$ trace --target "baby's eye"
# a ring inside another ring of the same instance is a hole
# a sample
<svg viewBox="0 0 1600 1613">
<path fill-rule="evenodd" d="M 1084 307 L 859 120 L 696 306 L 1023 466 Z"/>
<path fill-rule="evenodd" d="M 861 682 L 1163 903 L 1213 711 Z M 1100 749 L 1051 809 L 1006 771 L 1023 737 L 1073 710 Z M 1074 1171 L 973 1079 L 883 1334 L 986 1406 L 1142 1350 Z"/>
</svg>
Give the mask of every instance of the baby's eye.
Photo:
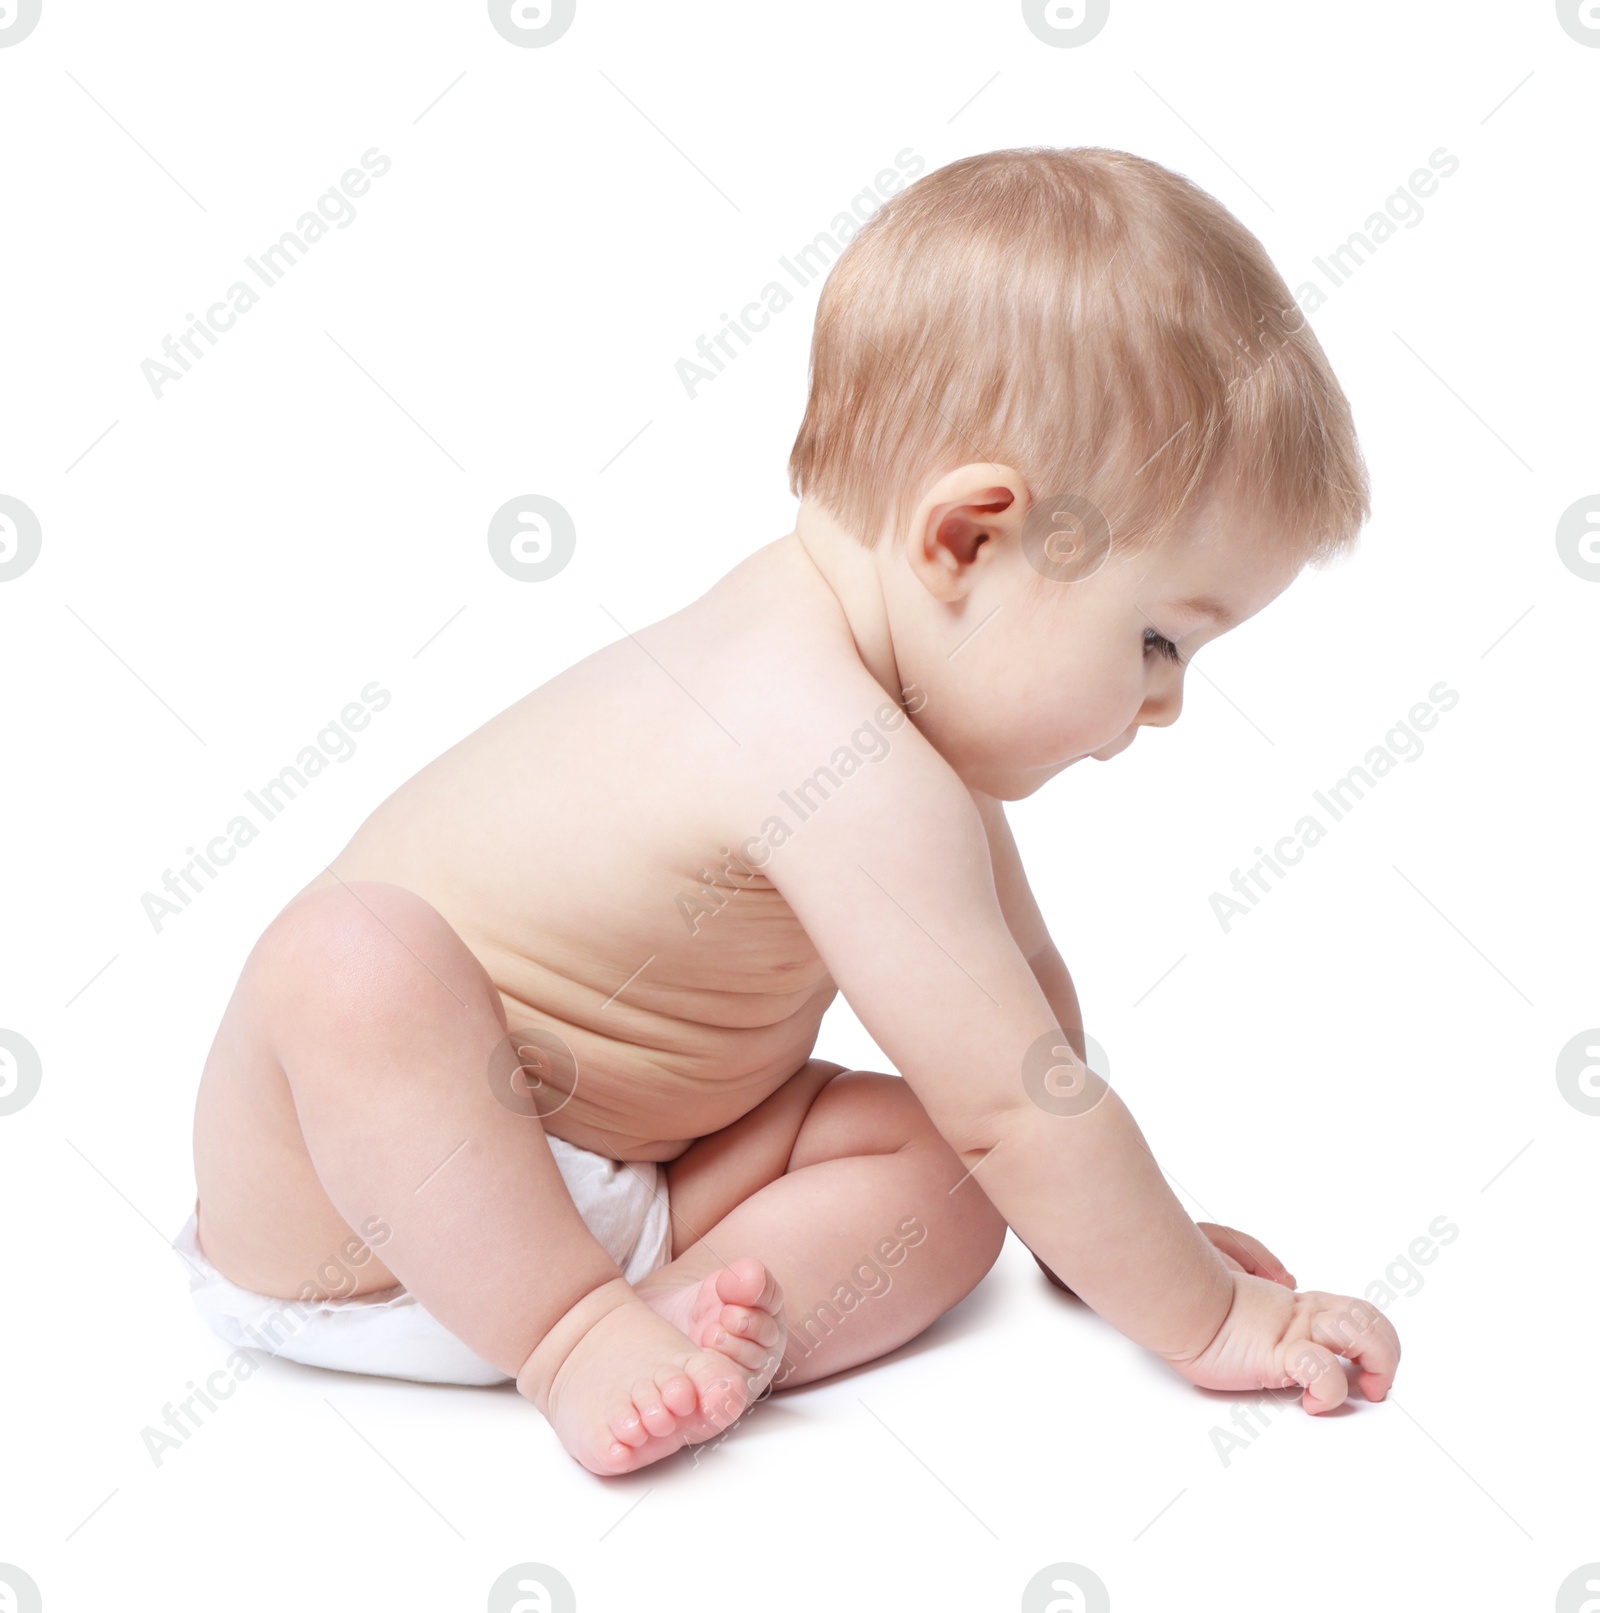
<svg viewBox="0 0 1600 1613">
<path fill-rule="evenodd" d="M 1152 628 L 1147 628 L 1144 633 L 1144 647 L 1147 654 L 1153 650 L 1172 661 L 1180 662 L 1181 658 L 1175 644 Z"/>
</svg>

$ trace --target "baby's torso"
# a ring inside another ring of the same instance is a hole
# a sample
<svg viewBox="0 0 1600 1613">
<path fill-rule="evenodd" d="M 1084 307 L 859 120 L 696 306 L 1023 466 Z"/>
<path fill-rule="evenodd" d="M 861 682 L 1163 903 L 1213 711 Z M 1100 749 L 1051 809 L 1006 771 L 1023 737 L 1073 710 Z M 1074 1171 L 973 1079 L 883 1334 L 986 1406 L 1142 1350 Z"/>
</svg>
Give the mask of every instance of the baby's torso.
<svg viewBox="0 0 1600 1613">
<path fill-rule="evenodd" d="M 769 544 L 687 609 L 592 654 L 497 716 L 417 773 L 367 819 L 338 858 L 306 888 L 356 879 L 393 881 L 430 901 L 480 961 L 501 995 L 511 1032 L 536 1028 L 561 1037 L 576 1061 L 571 1093 L 542 1101 L 547 1131 L 623 1159 L 665 1160 L 747 1112 L 806 1063 L 835 986 L 791 909 L 758 868 L 763 789 L 751 790 L 748 760 L 758 724 L 781 725 L 784 704 L 808 698 L 794 683 L 795 652 L 815 626 L 815 676 L 869 679 L 845 657 L 825 612 L 794 600 L 794 565 Z"/>
</svg>

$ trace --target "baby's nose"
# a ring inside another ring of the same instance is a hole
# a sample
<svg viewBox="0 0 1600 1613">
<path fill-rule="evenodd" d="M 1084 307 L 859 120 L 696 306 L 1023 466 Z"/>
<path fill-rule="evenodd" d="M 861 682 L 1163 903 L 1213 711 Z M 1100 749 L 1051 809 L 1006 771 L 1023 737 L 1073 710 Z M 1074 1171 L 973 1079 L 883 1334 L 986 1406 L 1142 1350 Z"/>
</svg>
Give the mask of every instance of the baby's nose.
<svg viewBox="0 0 1600 1613">
<path fill-rule="evenodd" d="M 1169 726 L 1176 722 L 1182 710 L 1182 683 L 1175 683 L 1171 688 L 1160 695 L 1147 699 L 1138 716 L 1137 723 L 1141 726 Z"/>
</svg>

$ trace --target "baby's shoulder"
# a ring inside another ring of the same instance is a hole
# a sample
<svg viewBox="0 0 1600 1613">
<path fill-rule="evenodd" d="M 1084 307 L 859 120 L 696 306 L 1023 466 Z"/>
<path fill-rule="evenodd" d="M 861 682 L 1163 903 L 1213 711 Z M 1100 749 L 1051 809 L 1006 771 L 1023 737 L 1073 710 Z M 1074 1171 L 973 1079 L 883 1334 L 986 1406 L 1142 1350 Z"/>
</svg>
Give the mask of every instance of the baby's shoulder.
<svg viewBox="0 0 1600 1613">
<path fill-rule="evenodd" d="M 911 814 L 938 819 L 938 802 L 947 800 L 950 812 L 970 818 L 975 811 L 967 788 L 914 721 L 927 699 L 917 687 L 898 688 L 888 655 L 889 677 L 868 665 L 834 596 L 779 543 L 750 555 L 693 604 L 657 625 L 642 645 L 673 675 L 698 709 L 683 705 L 676 740 L 688 746 L 687 768 L 709 787 L 719 811 L 804 820 L 823 803 L 851 796 L 855 805 L 829 814 L 842 820 Z"/>
<path fill-rule="evenodd" d="M 936 780 L 961 787 L 953 771 L 920 731 L 913 718 L 926 702 L 919 690 L 886 685 L 865 665 L 851 636 L 832 621 L 800 611 L 780 621 L 749 625 L 747 631 L 731 635 L 714 684 L 749 772 L 758 779 L 849 779 L 864 770 L 878 770 L 910 786 L 934 787 Z"/>
</svg>

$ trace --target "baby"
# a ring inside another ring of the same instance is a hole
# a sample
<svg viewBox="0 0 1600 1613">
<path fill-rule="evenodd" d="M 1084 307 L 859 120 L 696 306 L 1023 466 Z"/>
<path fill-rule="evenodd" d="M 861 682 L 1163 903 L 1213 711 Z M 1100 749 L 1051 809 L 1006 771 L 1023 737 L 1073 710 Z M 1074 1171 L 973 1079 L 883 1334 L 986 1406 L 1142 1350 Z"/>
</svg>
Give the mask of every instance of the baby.
<svg viewBox="0 0 1600 1613">
<path fill-rule="evenodd" d="M 618 1475 L 720 1434 L 765 1390 L 811 1382 L 895 1350 L 972 1291 L 1012 1227 L 1052 1277 L 1193 1384 L 1222 1390 L 1301 1385 L 1307 1412 L 1343 1402 L 1348 1357 L 1368 1398 L 1385 1396 L 1400 1355 L 1395 1331 L 1373 1304 L 1296 1285 L 1260 1242 L 1185 1214 L 1121 1098 L 1087 1067 L 1076 993 L 1029 888 L 1003 809 L 1087 756 L 1105 762 L 1180 713 L 1185 666 L 1200 646 L 1266 607 L 1304 567 L 1348 549 L 1367 514 L 1367 482 L 1344 395 L 1262 247 L 1218 202 L 1164 167 L 1118 151 L 1023 149 L 958 160 L 889 200 L 839 257 L 820 296 L 807 409 L 790 461 L 795 530 L 748 555 L 699 600 L 585 658 L 476 730 L 393 793 L 271 923 L 248 957 L 204 1068 L 195 1120 L 196 1215 L 178 1238 L 201 1309 L 222 1337 L 325 1366 L 434 1381 L 517 1384 L 585 1468 Z M 812 1055 L 823 1013 L 840 991 L 900 1074 L 848 1070 Z"/>
</svg>

